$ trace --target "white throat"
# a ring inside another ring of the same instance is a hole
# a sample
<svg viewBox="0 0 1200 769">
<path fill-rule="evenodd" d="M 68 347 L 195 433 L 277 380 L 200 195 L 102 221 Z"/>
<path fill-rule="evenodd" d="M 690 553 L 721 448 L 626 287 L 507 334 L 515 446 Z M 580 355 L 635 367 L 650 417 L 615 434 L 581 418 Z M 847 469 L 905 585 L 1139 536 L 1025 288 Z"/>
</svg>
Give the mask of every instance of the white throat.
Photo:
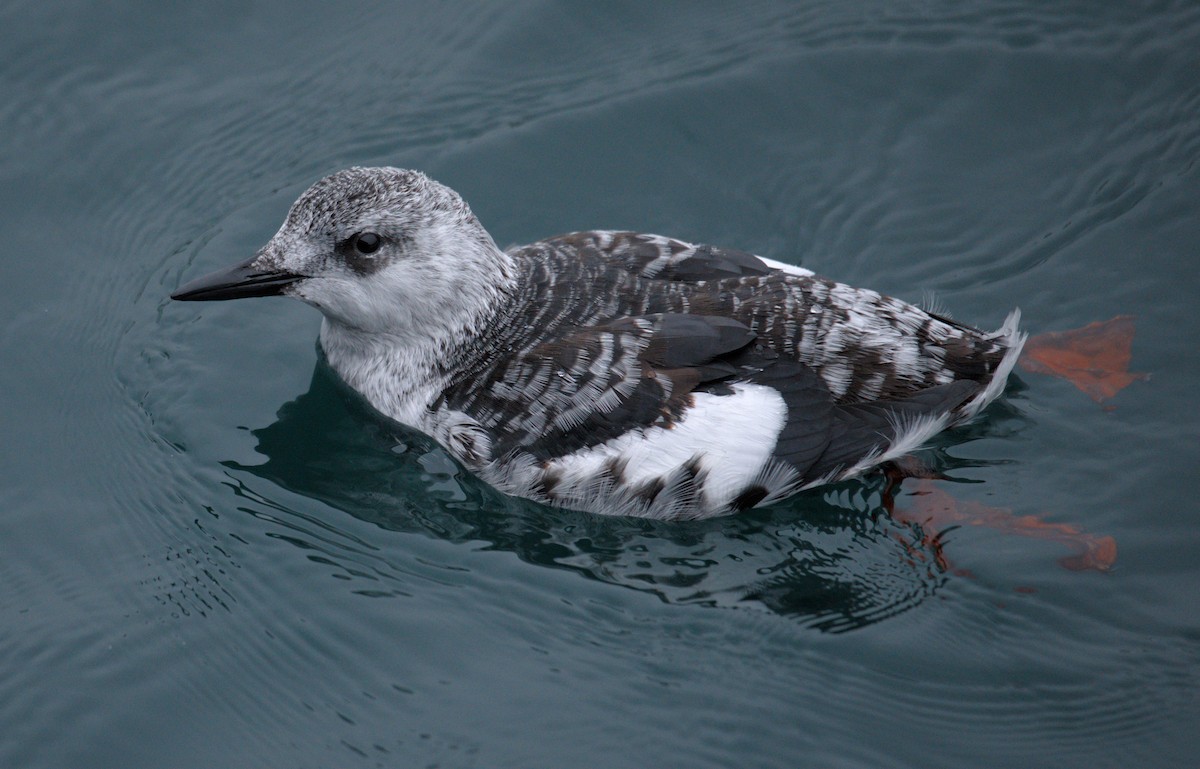
<svg viewBox="0 0 1200 769">
<path fill-rule="evenodd" d="M 449 383 L 448 368 L 469 342 L 483 333 L 506 302 L 513 281 L 510 258 L 502 254 L 504 260 L 485 275 L 478 272 L 459 284 L 456 291 L 428 291 L 423 296 L 415 286 L 406 286 L 389 297 L 392 307 L 388 323 L 365 328 L 347 323 L 326 312 L 320 334 L 320 341 L 329 363 L 345 382 L 364 396 L 373 407 L 388 417 L 418 429 L 426 430 L 430 407 Z"/>
<path fill-rule="evenodd" d="M 389 417 L 417 429 L 426 430 L 430 407 L 449 383 L 446 368 L 455 353 L 477 330 L 486 326 L 495 308 L 483 306 L 471 317 L 463 317 L 460 322 L 425 335 L 406 333 L 395 334 L 363 331 L 324 317 L 320 334 L 320 343 L 330 365 L 347 384 L 366 398 L 374 408 Z"/>
</svg>

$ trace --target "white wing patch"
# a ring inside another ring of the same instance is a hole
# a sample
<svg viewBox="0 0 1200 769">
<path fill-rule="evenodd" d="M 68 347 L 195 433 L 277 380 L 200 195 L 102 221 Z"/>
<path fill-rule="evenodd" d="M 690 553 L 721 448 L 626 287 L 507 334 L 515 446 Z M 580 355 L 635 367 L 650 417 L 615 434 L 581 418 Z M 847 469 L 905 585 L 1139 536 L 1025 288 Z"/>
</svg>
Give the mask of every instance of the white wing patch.
<svg viewBox="0 0 1200 769">
<path fill-rule="evenodd" d="M 695 458 L 705 475 L 702 506 L 714 510 L 724 507 L 757 478 L 770 459 L 788 412 L 782 397 L 774 388 L 745 383 L 732 385 L 733 395 L 694 394 L 694 405 L 687 410 L 685 417 L 669 428 L 653 427 L 636 429 L 605 443 L 553 461 L 547 469 L 561 475 L 558 490 L 586 488 L 614 460 L 625 464 L 625 483 L 634 486 L 668 476 Z"/>
</svg>

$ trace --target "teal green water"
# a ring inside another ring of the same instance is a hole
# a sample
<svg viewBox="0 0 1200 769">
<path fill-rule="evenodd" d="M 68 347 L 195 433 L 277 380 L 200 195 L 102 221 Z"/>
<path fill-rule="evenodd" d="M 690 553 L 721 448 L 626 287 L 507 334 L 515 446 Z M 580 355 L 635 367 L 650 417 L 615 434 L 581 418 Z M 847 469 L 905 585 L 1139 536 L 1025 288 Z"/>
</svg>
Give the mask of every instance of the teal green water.
<svg viewBox="0 0 1200 769">
<path fill-rule="evenodd" d="M 0 767 L 1193 767 L 1200 763 L 1200 537 L 1195 489 L 1200 453 L 1196 400 L 1200 221 L 1200 14 L 1195 3 L 669 3 L 249 4 L 232 0 L 205 5 L 5 3 L 0 9 L 0 415 Z M 841 485 L 741 517 L 681 526 L 558 512 L 502 497 L 464 474 L 428 440 L 381 422 L 342 389 L 316 356 L 317 312 L 284 299 L 183 305 L 166 298 L 184 280 L 248 256 L 275 231 L 293 198 L 319 176 L 354 163 L 418 167 L 461 192 L 502 245 L 592 227 L 639 229 L 746 249 L 915 301 L 931 294 L 956 317 L 993 328 L 1018 305 L 1031 332 L 1073 328 L 1120 314 L 1137 315 L 1132 370 L 1151 373 L 1101 408 L 1065 381 L 1023 373 L 980 423 L 946 436 L 921 456 L 953 478 L 937 486 L 960 500 L 1116 538 L 1119 558 L 1108 573 L 1064 569 L 1065 545 L 971 524 L 942 532 L 943 568 L 919 526 L 888 518 L 878 477 Z"/>
</svg>

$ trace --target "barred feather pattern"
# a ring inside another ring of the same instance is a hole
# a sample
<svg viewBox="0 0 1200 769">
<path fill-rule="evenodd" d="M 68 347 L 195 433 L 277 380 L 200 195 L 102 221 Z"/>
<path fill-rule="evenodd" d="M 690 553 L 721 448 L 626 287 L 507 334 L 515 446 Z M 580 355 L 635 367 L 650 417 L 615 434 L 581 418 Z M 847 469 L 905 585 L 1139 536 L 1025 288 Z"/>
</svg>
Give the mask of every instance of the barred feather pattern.
<svg viewBox="0 0 1200 769">
<path fill-rule="evenodd" d="M 1013 339 L 987 334 L 873 291 L 772 269 L 752 255 L 638 233 L 597 231 L 567 235 L 508 250 L 518 267 L 518 281 L 505 300 L 445 365 L 440 375 L 448 385 L 432 410 L 458 425 L 457 431 L 435 423 L 430 429 L 463 460 L 500 488 L 553 504 L 656 517 L 695 517 L 729 511 L 737 496 L 727 493 L 721 500 L 705 499 L 703 456 L 648 484 L 630 484 L 628 470 L 616 454 L 584 483 L 563 484 L 555 459 L 613 441 L 630 430 L 673 428 L 700 392 L 727 392 L 729 380 L 753 381 L 776 360 L 797 361 L 816 372 L 838 405 L 908 397 L 918 391 L 965 380 L 985 387 L 1011 349 Z M 741 322 L 753 335 L 753 350 L 741 356 L 743 366 L 728 364 L 708 381 L 684 382 L 650 369 L 644 357 L 664 314 L 725 317 Z M 745 487 L 761 489 L 760 505 L 802 488 L 856 474 L 876 463 L 901 433 L 928 435 L 970 415 L 965 409 L 930 415 L 919 424 L 898 425 L 871 450 L 817 477 L 800 475 L 783 460 L 769 460 Z"/>
<path fill-rule="evenodd" d="M 1007 339 L 988 334 L 880 293 L 814 277 L 796 277 L 760 266 L 753 274 L 699 282 L 646 278 L 660 274 L 655 263 L 701 248 L 668 238 L 632 233 L 589 232 L 554 238 L 510 250 L 520 268 L 520 281 L 506 303 L 446 368 L 446 376 L 458 382 L 446 395 L 456 407 L 498 409 L 504 401 L 529 402 L 579 395 L 571 387 L 584 384 L 590 392 L 624 383 L 636 366 L 636 355 L 645 343 L 646 329 L 625 328 L 625 334 L 600 324 L 610 319 L 668 313 L 731 317 L 747 325 L 763 347 L 814 368 L 840 404 L 903 396 L 917 390 L 962 379 L 986 383 L 1010 348 Z M 529 360 L 511 358 L 512 352 L 532 350 L 577 330 L 599 327 L 604 331 L 576 335 L 572 341 L 591 341 L 586 347 L 560 350 L 563 375 L 551 382 L 549 366 L 536 371 Z M 630 263 L 622 246 L 644 254 L 652 246 L 660 255 Z M 493 389 L 481 389 L 474 383 L 498 379 Z"/>
</svg>

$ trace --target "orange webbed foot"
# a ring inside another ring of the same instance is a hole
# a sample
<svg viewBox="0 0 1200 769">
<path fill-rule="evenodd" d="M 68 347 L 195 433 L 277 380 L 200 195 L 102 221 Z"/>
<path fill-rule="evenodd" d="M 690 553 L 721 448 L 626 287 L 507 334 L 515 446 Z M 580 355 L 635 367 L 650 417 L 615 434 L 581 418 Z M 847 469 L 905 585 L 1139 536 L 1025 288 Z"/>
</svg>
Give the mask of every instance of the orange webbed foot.
<svg viewBox="0 0 1200 769">
<path fill-rule="evenodd" d="M 1095 322 L 1079 329 L 1039 334 L 1027 340 L 1020 362 L 1023 369 L 1030 372 L 1053 375 L 1066 379 L 1099 404 L 1111 398 L 1134 381 L 1148 379 L 1148 374 L 1129 371 L 1132 355 L 1131 349 L 1134 332 L 1134 316 L 1122 315 L 1106 321 Z"/>
<path fill-rule="evenodd" d="M 1117 554 L 1116 540 L 1110 536 L 1088 533 L 1071 524 L 1049 522 L 1038 516 L 1030 515 L 1016 515 L 1009 509 L 991 507 L 975 501 L 960 501 L 930 480 L 920 479 L 910 496 L 911 505 L 902 509 L 891 505 L 888 509 L 895 521 L 920 525 L 929 545 L 934 546 L 940 560 L 945 564 L 940 537 L 946 530 L 955 526 L 983 526 L 1011 534 L 1060 542 L 1075 552 L 1058 560 L 1062 566 L 1073 571 L 1091 570 L 1108 571 L 1114 565 Z"/>
</svg>

